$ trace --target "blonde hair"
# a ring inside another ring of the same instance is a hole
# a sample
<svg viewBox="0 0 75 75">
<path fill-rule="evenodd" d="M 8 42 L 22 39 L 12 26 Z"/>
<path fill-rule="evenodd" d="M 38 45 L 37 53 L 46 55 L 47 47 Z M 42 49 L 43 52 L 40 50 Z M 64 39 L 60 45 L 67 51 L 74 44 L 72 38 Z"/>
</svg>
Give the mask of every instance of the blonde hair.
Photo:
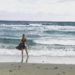
<svg viewBox="0 0 75 75">
<path fill-rule="evenodd" d="M 23 33 L 22 35 L 22 39 L 24 39 L 25 35 Z"/>
</svg>

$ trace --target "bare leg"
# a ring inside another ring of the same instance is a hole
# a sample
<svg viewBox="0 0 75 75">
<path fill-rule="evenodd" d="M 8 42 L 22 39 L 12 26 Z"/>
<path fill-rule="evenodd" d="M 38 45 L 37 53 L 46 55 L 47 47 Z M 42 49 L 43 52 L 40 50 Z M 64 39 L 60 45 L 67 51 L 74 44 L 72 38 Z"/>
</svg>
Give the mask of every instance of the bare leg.
<svg viewBox="0 0 75 75">
<path fill-rule="evenodd" d="M 26 59 L 26 63 L 28 63 L 28 56 Z"/>
<path fill-rule="evenodd" d="M 25 49 L 26 53 L 27 57 L 28 57 L 28 52 L 26 47 Z"/>
<path fill-rule="evenodd" d="M 23 48 L 22 51 L 22 58 L 21 62 L 23 62 Z"/>
</svg>

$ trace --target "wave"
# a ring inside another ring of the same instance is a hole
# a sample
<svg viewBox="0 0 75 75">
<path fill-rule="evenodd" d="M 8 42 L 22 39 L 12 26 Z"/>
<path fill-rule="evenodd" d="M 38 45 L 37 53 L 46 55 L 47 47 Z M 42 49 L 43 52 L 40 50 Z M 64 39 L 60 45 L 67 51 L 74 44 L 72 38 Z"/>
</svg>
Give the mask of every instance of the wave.
<svg viewBox="0 0 75 75">
<path fill-rule="evenodd" d="M 52 51 L 46 50 L 39 50 L 41 51 L 37 50 L 29 50 L 28 52 L 30 57 L 30 55 L 35 56 L 75 56 L 75 51 L 70 51 L 58 50 L 50 50 Z M 10 49 L 0 49 L 0 55 L 21 55 L 21 51 L 14 49 L 8 50 Z M 25 52 L 24 50 L 24 55 L 26 55 Z"/>
<path fill-rule="evenodd" d="M 26 26 L 24 25 L 29 26 L 29 25 L 32 26 L 40 26 L 44 24 L 41 23 L 28 23 L 30 24 L 26 23 L 25 24 L 19 23 L 15 24 L 9 23 L 11 24 L 7 23 L 0 23 L 0 26 Z M 49 25 L 49 24 L 48 23 L 48 25 Z"/>
<path fill-rule="evenodd" d="M 50 51 L 48 50 L 44 50 L 38 51 L 40 50 L 35 51 L 31 50 L 29 53 L 29 55 L 38 56 L 75 56 L 75 52 L 73 51 L 65 51 L 61 49 L 62 50 L 57 50 L 55 49 Z"/>
<path fill-rule="evenodd" d="M 44 25 L 54 25 L 65 26 L 75 26 L 75 22 L 45 22 L 41 24 Z"/>
<path fill-rule="evenodd" d="M 55 31 L 44 31 L 45 33 L 50 34 L 58 34 L 67 35 L 65 34 L 70 35 L 74 35 L 75 33 L 75 31 L 57 31 L 53 30 Z"/>
<path fill-rule="evenodd" d="M 39 40 L 34 40 L 35 43 L 40 44 L 48 44 L 52 45 L 50 44 L 59 45 L 75 45 L 75 40 L 65 40 L 55 39 L 57 40 L 53 39 L 47 40 L 49 39 L 45 40 L 41 40 L 43 39 Z"/>
<path fill-rule="evenodd" d="M 23 24 L 18 25 L 17 23 L 17 25 L 11 24 L 12 25 L 4 24 L 0 24 L 0 26 L 7 27 L 23 27 L 27 25 L 21 25 Z"/>
<path fill-rule="evenodd" d="M 7 45 L 8 43 L 8 45 L 13 44 L 13 45 L 19 43 L 20 41 L 20 39 L 16 39 L 6 38 L 0 38 L 0 45 L 2 43 Z"/>
<path fill-rule="evenodd" d="M 20 51 L 15 49 L 10 49 L 12 50 L 8 49 L 0 49 L 0 55 L 19 55 L 20 53 Z"/>
<path fill-rule="evenodd" d="M 42 24 L 37 24 L 39 23 L 35 24 L 30 24 L 30 26 L 42 26 Z"/>
<path fill-rule="evenodd" d="M 45 26 L 44 29 L 47 30 L 56 30 L 59 31 L 57 30 L 62 31 L 75 31 L 75 26 L 57 26 L 53 25 L 51 26 Z"/>
<path fill-rule="evenodd" d="M 6 24 L 2 24 L 0 25 L 0 30 L 2 28 L 3 29 L 3 27 L 6 28 L 6 27 L 11 27 L 12 29 L 19 29 L 22 30 L 22 29 L 29 29 L 29 30 L 34 30 L 37 29 L 38 30 L 38 28 L 44 31 L 45 30 L 46 32 L 47 30 L 57 30 L 57 31 L 59 30 L 59 31 L 75 31 L 75 26 L 59 26 L 59 25 L 49 25 L 47 26 L 47 25 L 44 25 L 44 26 L 42 24 L 30 24 L 30 25 L 6 25 Z M 2 26 L 3 26 L 3 27 Z"/>
</svg>

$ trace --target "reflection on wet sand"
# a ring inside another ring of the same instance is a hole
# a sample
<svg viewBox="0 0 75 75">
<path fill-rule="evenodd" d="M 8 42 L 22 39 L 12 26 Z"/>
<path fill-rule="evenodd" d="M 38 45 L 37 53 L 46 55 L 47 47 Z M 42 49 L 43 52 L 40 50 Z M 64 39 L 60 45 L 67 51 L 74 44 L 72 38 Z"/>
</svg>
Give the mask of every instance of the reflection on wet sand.
<svg viewBox="0 0 75 75">
<path fill-rule="evenodd" d="M 26 57 L 26 58 L 25 62 L 28 63 L 28 58 L 30 57 Z M 24 60 L 22 58 L 21 62 L 22 64 Z"/>
</svg>

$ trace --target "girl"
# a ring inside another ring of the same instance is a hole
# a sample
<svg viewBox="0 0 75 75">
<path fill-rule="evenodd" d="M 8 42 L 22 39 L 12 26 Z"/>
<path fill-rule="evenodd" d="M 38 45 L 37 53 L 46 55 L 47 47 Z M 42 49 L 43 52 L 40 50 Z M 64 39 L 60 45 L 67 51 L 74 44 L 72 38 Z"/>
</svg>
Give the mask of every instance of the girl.
<svg viewBox="0 0 75 75">
<path fill-rule="evenodd" d="M 25 49 L 27 57 L 28 59 L 28 53 L 27 49 L 25 45 L 25 43 L 29 46 L 28 42 L 24 34 L 23 33 L 22 38 L 19 44 L 16 48 L 20 50 L 21 50 L 22 56 L 22 63 L 23 61 L 23 50 Z"/>
</svg>

